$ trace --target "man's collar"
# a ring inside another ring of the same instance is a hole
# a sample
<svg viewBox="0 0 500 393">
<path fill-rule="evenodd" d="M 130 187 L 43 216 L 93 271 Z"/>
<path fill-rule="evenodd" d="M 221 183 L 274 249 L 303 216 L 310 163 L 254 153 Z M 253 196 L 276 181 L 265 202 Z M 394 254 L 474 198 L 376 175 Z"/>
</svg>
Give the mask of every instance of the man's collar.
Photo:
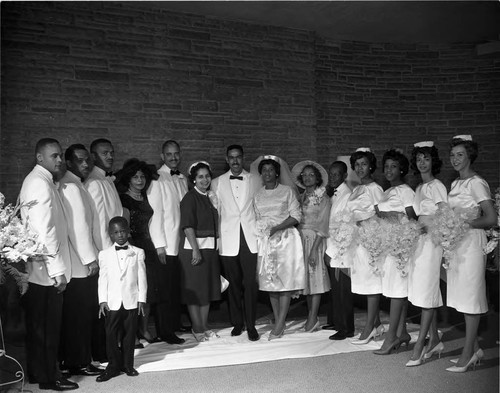
<svg viewBox="0 0 500 393">
<path fill-rule="evenodd" d="M 65 177 L 70 178 L 67 180 L 70 180 L 74 182 L 83 183 L 84 180 L 83 180 L 77 175 L 72 172 L 73 171 L 67 170 L 64 176 L 63 175 L 63 180 Z"/>
</svg>

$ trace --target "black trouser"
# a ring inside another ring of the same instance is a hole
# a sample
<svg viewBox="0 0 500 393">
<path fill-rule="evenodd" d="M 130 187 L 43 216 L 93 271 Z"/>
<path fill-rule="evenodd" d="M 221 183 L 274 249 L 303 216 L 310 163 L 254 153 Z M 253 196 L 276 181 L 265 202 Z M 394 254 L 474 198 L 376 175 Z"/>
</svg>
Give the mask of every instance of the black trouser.
<svg viewBox="0 0 500 393">
<path fill-rule="evenodd" d="M 95 275 L 89 278 L 88 283 L 89 283 L 90 291 L 94 304 L 91 316 L 92 320 L 91 324 L 92 326 L 91 350 L 92 354 L 92 359 L 102 363 L 107 362 L 106 343 L 105 322 L 103 318 L 99 318 L 98 283 L 98 274 Z"/>
<path fill-rule="evenodd" d="M 61 351 L 61 359 L 64 363 L 65 367 L 72 368 L 85 366 L 91 363 L 92 359 L 91 352 L 92 327 L 93 313 L 97 310 L 97 305 L 95 301 L 95 294 L 92 293 L 91 276 L 84 278 L 72 278 L 63 294 L 64 296 L 62 320 Z"/>
<path fill-rule="evenodd" d="M 328 267 L 331 284 L 331 295 L 333 316 L 333 323 L 337 331 L 342 331 L 346 333 L 354 333 L 354 320 L 353 297 L 351 290 L 351 278 L 345 273 L 346 269 Z"/>
<path fill-rule="evenodd" d="M 166 264 L 159 267 L 162 277 L 162 283 L 165 287 L 166 297 L 165 299 L 160 299 L 158 303 L 154 305 L 155 319 L 155 324 L 158 337 L 165 338 L 173 333 L 181 326 L 181 294 L 180 283 L 181 279 L 180 268 L 180 262 L 177 256 L 166 256 Z"/>
<path fill-rule="evenodd" d="M 106 349 L 109 362 L 106 370 L 112 372 L 117 372 L 124 368 L 132 368 L 134 359 L 135 340 L 137 328 L 138 312 L 137 308 L 129 310 L 124 309 L 123 304 L 119 310 L 112 311 L 108 311 L 105 318 L 106 336 Z"/>
<path fill-rule="evenodd" d="M 240 248 L 238 256 L 221 256 L 222 264 L 225 278 L 229 281 L 228 294 L 229 311 L 231 324 L 234 326 L 243 326 L 245 321 L 247 329 L 255 326 L 258 285 L 256 272 L 257 264 L 257 253 L 251 253 L 246 242 L 243 231 L 240 226 Z"/>
<path fill-rule="evenodd" d="M 63 294 L 57 292 L 56 288 L 52 286 L 45 286 L 29 283 L 28 290 L 22 298 L 22 303 L 25 309 L 26 333 L 26 343 L 27 373 L 30 379 L 35 380 L 39 383 L 52 383 L 61 378 L 58 363 L 62 310 L 63 304 Z"/>
</svg>

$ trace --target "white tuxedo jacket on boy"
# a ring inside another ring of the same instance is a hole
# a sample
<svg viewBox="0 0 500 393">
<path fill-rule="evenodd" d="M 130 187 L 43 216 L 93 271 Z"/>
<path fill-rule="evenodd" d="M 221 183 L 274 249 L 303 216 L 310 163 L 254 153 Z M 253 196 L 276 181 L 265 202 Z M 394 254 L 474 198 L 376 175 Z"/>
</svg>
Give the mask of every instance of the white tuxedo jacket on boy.
<svg viewBox="0 0 500 393">
<path fill-rule="evenodd" d="M 242 207 L 241 210 L 233 195 L 230 182 L 239 180 L 230 180 L 231 171 L 229 171 L 212 181 L 211 188 L 216 194 L 219 202 L 220 234 L 219 254 L 223 256 L 235 256 L 239 254 L 240 246 L 240 224 L 243 231 L 249 250 L 253 253 L 257 253 L 256 223 L 253 205 L 253 196 L 262 186 L 262 181 L 260 177 L 243 170 L 241 175 L 246 183 L 246 194 L 241 202 Z"/>
<path fill-rule="evenodd" d="M 113 311 L 119 310 L 122 304 L 125 309 L 130 310 L 138 307 L 138 302 L 146 302 L 147 288 L 146 273 L 144 259 L 145 255 L 142 249 L 129 245 L 127 250 L 121 251 L 115 251 L 115 245 L 99 252 L 99 268 L 98 291 L 99 303 L 107 302 L 109 308 Z M 118 253 L 125 254 L 122 266 L 120 264 Z"/>
</svg>

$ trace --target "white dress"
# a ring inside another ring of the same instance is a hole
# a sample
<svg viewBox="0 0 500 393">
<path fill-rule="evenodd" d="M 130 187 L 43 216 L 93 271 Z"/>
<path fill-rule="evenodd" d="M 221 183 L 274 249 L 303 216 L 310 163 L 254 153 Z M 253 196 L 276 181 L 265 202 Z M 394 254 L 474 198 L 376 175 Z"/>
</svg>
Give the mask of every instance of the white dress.
<svg viewBox="0 0 500 393">
<path fill-rule="evenodd" d="M 301 218 L 300 205 L 291 188 L 287 186 L 279 184 L 277 188 L 268 190 L 263 187 L 254 195 L 254 208 L 256 213 L 258 254 L 257 266 L 259 290 L 273 292 L 304 290 L 306 277 L 301 237 L 297 229 L 293 227 L 280 231 L 269 238 L 269 228 L 279 224 L 291 216 L 300 222 Z"/>
<path fill-rule="evenodd" d="M 485 231 L 481 229 L 470 229 L 454 251 L 447 272 L 447 305 L 454 308 L 459 312 L 471 314 L 479 314 L 487 312 L 488 308 L 486 294 L 485 275 L 486 257 L 483 252 L 483 247 L 486 243 Z M 451 208 L 478 208 L 480 202 L 491 199 L 489 186 L 486 181 L 477 175 L 464 180 L 458 179 L 453 182 L 448 197 L 448 202 Z"/>
<path fill-rule="evenodd" d="M 371 258 L 367 249 L 360 244 L 357 244 L 353 254 L 353 263 L 351 271 L 351 292 L 365 295 L 378 294 L 382 293 L 382 281 L 381 276 L 374 273 L 369 263 Z M 364 185 L 362 184 L 355 187 L 347 203 L 347 209 L 352 213 L 356 221 L 360 221 L 368 219 L 375 215 L 375 211 L 374 207 L 383 196 L 383 190 L 381 186 L 375 182 Z"/>
<path fill-rule="evenodd" d="M 306 286 L 302 294 L 305 295 L 319 294 L 324 293 L 330 290 L 330 280 L 328 274 L 327 268 L 324 262 L 324 256 L 326 248 L 326 239 L 328 236 L 328 230 L 330 207 L 330 200 L 323 187 L 315 191 L 323 193 L 321 197 L 308 197 L 305 191 L 300 198 L 302 210 L 302 218 L 298 228 L 301 235 L 304 254 L 304 260 L 306 275 Z M 309 256 L 313 245 L 317 237 L 321 237 L 321 242 L 316 253 L 316 265 L 312 267 L 309 263 Z"/>
<path fill-rule="evenodd" d="M 387 297 L 394 298 L 405 298 L 408 294 L 408 281 L 407 276 L 403 277 L 397 267 L 397 258 L 388 254 L 385 258 L 382 269 L 382 294 Z M 412 207 L 415 194 L 411 187 L 406 184 L 403 184 L 387 189 L 378 204 L 378 208 L 380 212 L 397 212 L 406 215 L 406 207 Z"/>
<path fill-rule="evenodd" d="M 442 298 L 439 285 L 440 281 L 440 273 L 442 258 L 442 248 L 434 244 L 431 239 L 429 234 L 422 234 L 419 239 L 416 250 L 409 262 L 408 277 L 408 299 L 413 305 L 424 308 L 436 308 L 443 305 Z M 421 224 L 428 226 L 432 220 L 436 212 L 438 203 L 442 202 L 447 203 L 447 189 L 439 179 L 434 179 L 426 183 L 421 184 L 417 187 L 413 206 Z"/>
</svg>

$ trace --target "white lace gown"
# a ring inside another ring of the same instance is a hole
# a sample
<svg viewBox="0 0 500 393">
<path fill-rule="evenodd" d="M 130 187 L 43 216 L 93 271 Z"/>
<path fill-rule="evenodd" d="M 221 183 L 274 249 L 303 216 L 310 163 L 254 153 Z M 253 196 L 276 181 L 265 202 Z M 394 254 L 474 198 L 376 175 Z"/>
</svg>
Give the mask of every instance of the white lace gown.
<svg viewBox="0 0 500 393">
<path fill-rule="evenodd" d="M 383 263 L 382 270 L 382 294 L 387 297 L 394 298 L 405 298 L 408 294 L 408 281 L 407 276 L 402 276 L 401 272 L 397 267 L 397 258 L 391 255 L 387 255 Z M 378 204 L 378 208 L 380 212 L 396 212 L 406 216 L 406 207 L 412 207 L 415 194 L 411 187 L 406 184 L 403 184 L 387 189 Z"/>
<path fill-rule="evenodd" d="M 269 238 L 269 228 L 281 223 L 290 216 L 301 222 L 301 212 L 299 203 L 290 187 L 279 184 L 277 188 L 269 190 L 261 188 L 254 197 L 254 208 L 256 213 L 257 227 L 258 259 L 257 266 L 259 289 L 263 291 L 274 292 L 304 290 L 306 277 L 301 237 L 297 229 L 293 227 L 280 231 Z"/>
<path fill-rule="evenodd" d="M 326 239 L 328 236 L 328 230 L 330 207 L 330 200 L 323 187 L 315 191 L 322 193 L 321 197 L 308 197 L 305 191 L 300 198 L 300 202 L 302 209 L 302 217 L 299 227 L 299 231 L 301 235 L 304 254 L 304 259 L 306 275 L 306 285 L 302 294 L 307 295 L 324 293 L 330 290 L 330 281 L 324 260 L 324 256 L 326 249 Z M 315 258 L 316 262 L 315 266 L 309 265 L 309 257 L 313 245 L 317 237 L 321 237 L 321 242 L 316 252 Z"/>
<path fill-rule="evenodd" d="M 483 248 L 486 244 L 486 237 L 483 229 L 470 229 L 454 251 L 447 272 L 447 305 L 454 308 L 459 312 L 471 314 L 479 314 L 487 312 L 488 308 L 486 293 L 485 275 L 486 257 L 483 252 Z M 486 181 L 477 175 L 464 180 L 458 179 L 453 182 L 448 197 L 449 207 L 466 209 L 479 207 L 480 202 L 491 199 L 490 189 Z"/>
<path fill-rule="evenodd" d="M 409 261 L 408 278 L 408 299 L 413 305 L 424 308 L 436 308 L 443 305 L 440 287 L 440 273 L 442 261 L 442 248 L 434 244 L 431 239 L 430 235 L 426 233 L 420 236 L 415 252 Z M 427 226 L 431 223 L 436 212 L 438 203 L 447 203 L 447 189 L 439 179 L 434 179 L 428 182 L 420 184 L 416 189 L 413 207 L 422 225 Z"/>
<path fill-rule="evenodd" d="M 381 276 L 374 273 L 369 263 L 371 258 L 367 249 L 360 244 L 356 244 L 353 256 L 353 262 L 351 272 L 351 289 L 353 293 L 361 294 L 365 295 L 378 294 L 382 293 L 382 281 Z M 374 206 L 378 204 L 383 195 L 383 190 L 381 186 L 375 182 L 364 185 L 362 184 L 355 187 L 347 202 L 347 209 L 352 212 L 355 220 L 360 221 L 368 219 L 375 215 L 375 211 Z"/>
</svg>

